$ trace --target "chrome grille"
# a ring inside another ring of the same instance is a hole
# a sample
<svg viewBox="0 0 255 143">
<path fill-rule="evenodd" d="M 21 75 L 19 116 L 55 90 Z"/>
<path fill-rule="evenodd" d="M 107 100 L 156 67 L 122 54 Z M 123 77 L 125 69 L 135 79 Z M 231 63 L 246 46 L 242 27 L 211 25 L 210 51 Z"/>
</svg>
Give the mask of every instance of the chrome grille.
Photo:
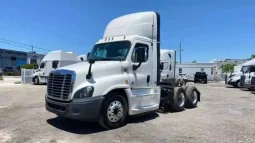
<svg viewBox="0 0 255 143">
<path fill-rule="evenodd" d="M 65 100 L 67 100 L 69 96 L 72 91 L 73 85 L 73 74 L 69 73 L 62 73 L 58 71 L 54 72 L 51 72 L 48 78 L 47 86 L 47 90 L 48 96 L 52 97 L 56 99 Z"/>
</svg>

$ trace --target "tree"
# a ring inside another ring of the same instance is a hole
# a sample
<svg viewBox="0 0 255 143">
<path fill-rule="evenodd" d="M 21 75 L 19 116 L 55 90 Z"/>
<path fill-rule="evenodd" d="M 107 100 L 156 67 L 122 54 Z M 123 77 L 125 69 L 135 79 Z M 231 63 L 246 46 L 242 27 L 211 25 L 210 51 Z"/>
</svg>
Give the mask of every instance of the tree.
<svg viewBox="0 0 255 143">
<path fill-rule="evenodd" d="M 220 69 L 221 68 L 223 73 L 229 73 L 233 72 L 234 68 L 234 66 L 237 66 L 234 64 L 225 64 L 221 65 Z"/>
<path fill-rule="evenodd" d="M 251 57 L 252 59 L 255 58 L 255 54 L 252 54 Z"/>
<path fill-rule="evenodd" d="M 193 61 L 192 62 L 192 63 L 196 63 L 196 60 L 195 60 Z"/>
</svg>

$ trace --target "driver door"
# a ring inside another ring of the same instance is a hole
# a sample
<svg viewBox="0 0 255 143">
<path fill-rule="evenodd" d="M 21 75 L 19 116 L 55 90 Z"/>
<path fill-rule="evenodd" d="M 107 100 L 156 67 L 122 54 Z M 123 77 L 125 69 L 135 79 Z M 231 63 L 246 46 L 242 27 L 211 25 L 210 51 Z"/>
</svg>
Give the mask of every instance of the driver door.
<svg viewBox="0 0 255 143">
<path fill-rule="evenodd" d="M 136 114 L 148 111 L 155 110 L 159 107 L 158 106 L 160 98 L 160 94 L 156 94 L 160 91 L 155 90 L 155 82 L 154 84 L 152 80 L 153 74 L 153 51 L 151 45 L 151 43 L 142 41 L 136 41 L 133 45 L 133 47 L 131 53 L 131 64 L 133 68 L 129 73 L 130 83 L 132 95 L 131 100 L 131 109 L 130 113 L 132 114 Z M 134 67 L 137 67 L 137 69 L 135 68 Z"/>
</svg>

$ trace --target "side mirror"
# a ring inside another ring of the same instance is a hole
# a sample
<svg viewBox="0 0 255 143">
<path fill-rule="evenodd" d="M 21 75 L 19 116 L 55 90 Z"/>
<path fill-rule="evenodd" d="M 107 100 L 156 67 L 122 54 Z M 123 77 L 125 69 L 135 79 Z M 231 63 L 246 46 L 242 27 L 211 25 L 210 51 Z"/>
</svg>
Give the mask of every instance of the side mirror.
<svg viewBox="0 0 255 143">
<path fill-rule="evenodd" d="M 145 62 L 145 48 L 137 48 L 135 52 L 136 52 L 137 58 L 137 62 L 140 63 Z"/>
<path fill-rule="evenodd" d="M 95 63 L 95 59 L 90 59 L 87 61 L 91 64 L 94 64 Z"/>
</svg>

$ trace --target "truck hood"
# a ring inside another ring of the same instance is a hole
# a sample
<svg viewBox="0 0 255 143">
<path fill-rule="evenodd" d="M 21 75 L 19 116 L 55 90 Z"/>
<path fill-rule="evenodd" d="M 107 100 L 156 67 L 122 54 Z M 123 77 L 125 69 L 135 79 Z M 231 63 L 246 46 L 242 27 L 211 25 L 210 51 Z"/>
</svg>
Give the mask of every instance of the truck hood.
<svg viewBox="0 0 255 143">
<path fill-rule="evenodd" d="M 105 74 L 113 72 L 116 70 L 120 72 L 121 62 L 119 61 L 96 61 L 92 66 L 91 70 L 93 77 L 96 76 L 98 76 L 103 73 Z M 59 68 L 60 69 L 70 70 L 75 72 L 77 76 L 77 74 L 81 74 L 85 76 L 85 78 L 87 74 L 89 69 L 90 64 L 87 62 L 82 62 L 78 63 L 66 66 Z M 110 71 L 113 70 L 115 70 L 114 71 Z"/>
<path fill-rule="evenodd" d="M 92 65 L 91 71 L 92 75 L 92 78 L 90 79 L 86 79 L 86 75 L 88 74 L 89 66 L 90 64 L 87 62 L 82 62 L 59 68 L 60 70 L 62 69 L 67 70 L 74 71 L 76 75 L 74 84 L 74 88 L 73 91 L 75 92 L 80 89 L 86 86 L 94 85 L 103 82 L 105 82 L 105 80 L 111 80 L 111 78 L 116 76 L 122 74 L 122 68 L 123 62 L 117 61 L 97 61 L 93 64 Z M 104 79 L 103 81 L 101 80 Z"/>
</svg>

